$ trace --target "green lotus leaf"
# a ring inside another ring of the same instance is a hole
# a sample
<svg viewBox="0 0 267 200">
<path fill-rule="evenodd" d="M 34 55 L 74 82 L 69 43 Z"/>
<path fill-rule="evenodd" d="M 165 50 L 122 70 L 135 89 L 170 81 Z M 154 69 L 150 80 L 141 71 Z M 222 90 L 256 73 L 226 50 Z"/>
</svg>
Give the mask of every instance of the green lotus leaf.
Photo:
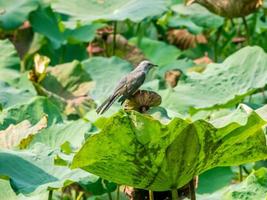
<svg viewBox="0 0 267 200">
<path fill-rule="evenodd" d="M 82 24 L 78 25 L 74 25 L 74 27 L 70 27 L 64 26 L 63 22 L 59 20 L 57 16 L 52 10 L 49 6 L 45 8 L 40 8 L 32 13 L 31 12 L 30 19 L 29 19 L 32 26 L 34 30 L 35 31 L 47 37 L 52 43 L 55 48 L 59 48 L 61 45 L 65 45 L 68 43 L 66 42 L 76 43 L 85 42 L 89 42 L 93 40 L 96 34 L 96 30 L 104 26 L 103 25 L 103 24 L 98 23 Z"/>
<path fill-rule="evenodd" d="M 116 57 L 108 58 L 99 57 L 95 57 L 84 61 L 82 63 L 84 69 L 91 77 L 95 83 L 95 84 L 94 88 L 90 92 L 92 97 L 99 102 L 106 98 L 107 96 L 111 94 L 112 91 L 121 78 L 128 73 L 133 69 L 130 63 L 121 59 Z"/>
<path fill-rule="evenodd" d="M 46 77 L 42 80 L 40 84 L 36 84 L 36 87 L 42 95 L 48 96 L 63 110 L 65 110 L 66 114 L 76 113 L 81 114 L 94 107 L 94 103 L 92 99 L 88 94 L 93 87 L 92 80 L 90 76 L 83 68 L 80 62 L 76 61 L 70 62 L 72 63 L 67 63 L 48 68 L 47 71 Z"/>
<path fill-rule="evenodd" d="M 0 40 L 0 71 L 2 67 L 3 68 L 6 68 L 19 70 L 20 68 L 20 61 L 17 52 L 14 47 L 12 43 L 7 39 L 5 40 Z"/>
<path fill-rule="evenodd" d="M 189 108 L 202 109 L 232 106 L 240 102 L 248 95 L 265 86 L 267 82 L 267 54 L 259 47 L 245 47 L 227 58 L 222 64 L 210 64 L 202 74 L 196 73 L 188 74 L 187 81 L 184 83 L 179 83 L 177 87 L 172 90 L 163 90 L 159 92 L 163 99 L 162 106 L 171 110 L 182 112 L 187 112 Z"/>
<path fill-rule="evenodd" d="M 187 183 L 195 176 L 209 169 L 220 166 L 228 166 L 251 162 L 267 158 L 267 149 L 265 135 L 261 127 L 267 123 L 255 112 L 250 110 L 249 112 L 239 109 L 236 114 L 221 119 L 225 123 L 220 123 L 216 126 L 203 120 L 199 120 L 192 122 L 179 118 L 175 118 L 167 124 L 163 124 L 149 116 L 132 111 L 127 113 L 122 111 L 109 118 L 102 118 L 96 122 L 96 126 L 101 129 L 99 133 L 92 136 L 88 139 L 81 149 L 75 156 L 72 165 L 73 169 L 79 167 L 103 178 L 120 184 L 133 186 L 137 188 L 148 189 L 155 191 L 164 191 L 179 188 L 183 186 Z M 260 112 L 266 112 L 265 106 Z"/>
<path fill-rule="evenodd" d="M 18 89 L 12 87 L 8 84 L 0 81 L 0 104 L 2 108 L 6 108 L 26 103 L 35 95 L 26 90 Z M 0 74 L 2 74 L 1 71 L 0 69 Z"/>
<path fill-rule="evenodd" d="M 72 121 L 67 121 L 63 123 L 59 123 L 49 127 L 46 129 L 39 131 L 39 132 L 33 139 L 30 144 L 30 147 L 32 147 L 37 143 L 41 143 L 46 145 L 54 149 L 58 148 L 62 145 L 67 142 L 69 142 L 72 148 L 76 150 L 80 147 L 85 138 L 87 133 L 91 130 L 92 127 L 90 123 L 85 121 L 81 119 L 82 120 Z"/>
<path fill-rule="evenodd" d="M 193 4 L 189 6 L 186 6 L 183 4 L 172 5 L 171 9 L 180 16 L 183 16 L 181 17 L 174 17 L 174 18 L 170 20 L 170 25 L 173 26 L 180 26 L 182 25 L 189 28 L 192 32 L 196 33 L 200 33 L 201 27 L 205 29 L 214 29 L 218 28 L 223 25 L 224 21 L 225 20 L 221 17 L 214 14 L 209 11 L 204 7 L 198 4 Z M 177 20 L 176 22 L 174 21 Z"/>
<path fill-rule="evenodd" d="M 197 193 L 200 194 L 211 193 L 216 191 L 230 184 L 232 184 L 231 183 L 235 177 L 235 175 L 231 168 L 232 167 L 216 167 L 218 168 L 214 168 L 205 172 L 199 176 L 199 180 L 197 189 Z"/>
<path fill-rule="evenodd" d="M 30 196 L 25 196 L 21 194 L 20 195 L 16 195 L 16 194 L 12 189 L 8 180 L 6 180 L 0 179 L 0 191 L 1 195 L 0 199 L 3 200 L 38 200 L 46 200 L 48 199 L 48 195 L 49 191 L 45 192 L 35 195 L 28 197 Z"/>
<path fill-rule="evenodd" d="M 0 26 L 1 28 L 9 30 L 10 29 L 14 29 L 20 26 L 23 22 L 27 20 L 29 13 L 38 8 L 39 2 L 39 0 L 10 0 L 6 1 L 1 1 L 0 4 L 0 8 L 4 14 L 0 14 Z"/>
<path fill-rule="evenodd" d="M 17 194 L 20 193 L 28 195 L 35 195 L 45 191 L 49 188 L 59 188 L 86 177 L 90 176 L 89 174 L 81 170 L 71 170 L 67 167 L 63 166 L 58 166 L 54 165 L 54 157 L 57 152 L 51 149 L 44 145 L 39 143 L 35 145 L 32 149 L 28 150 L 16 151 L 1 149 L 0 152 L 0 176 L 8 177 L 11 185 L 13 189 Z M 92 179 L 96 176 L 91 175 Z"/>
<path fill-rule="evenodd" d="M 173 62 L 181 55 L 181 51 L 179 49 L 172 45 L 170 45 L 164 42 L 151 39 L 147 38 L 142 38 L 142 40 L 141 40 L 139 45 L 138 43 L 138 39 L 136 38 L 132 38 L 130 41 L 130 43 L 137 45 L 142 51 L 148 59 L 152 61 L 154 63 L 161 66 L 161 65 L 165 65 L 169 64 Z"/>
<path fill-rule="evenodd" d="M 31 124 L 35 124 L 39 122 L 40 121 L 42 117 L 47 116 L 47 125 L 50 126 L 55 123 L 61 122 L 63 121 L 62 116 L 58 107 L 55 106 L 51 101 L 44 97 L 35 97 L 28 102 L 5 109 L 0 113 L 0 130 L 4 130 L 9 126 L 12 124 L 17 124 L 25 120 L 28 120 Z"/>
<path fill-rule="evenodd" d="M 108 20 L 117 20 L 122 21 L 126 19 L 129 19 L 135 22 L 140 21 L 147 17 L 158 15 L 164 12 L 167 8 L 168 1 L 160 0 L 145 0 L 147 1 L 139 0 L 125 0 L 95 1 L 79 0 L 81 1 L 73 0 L 66 1 L 62 0 L 59 0 L 52 2 L 52 8 L 57 12 L 72 16 L 76 19 L 87 21 L 93 21 L 101 19 Z"/>
<path fill-rule="evenodd" d="M 199 195 L 198 194 L 197 199 L 202 200 L 253 200 L 255 199 L 260 200 L 264 200 L 266 199 L 267 187 L 266 180 L 267 182 L 267 169 L 265 168 L 260 168 L 260 169 L 251 173 L 243 182 L 236 184 L 231 185 L 220 190 L 212 194 Z"/>
</svg>

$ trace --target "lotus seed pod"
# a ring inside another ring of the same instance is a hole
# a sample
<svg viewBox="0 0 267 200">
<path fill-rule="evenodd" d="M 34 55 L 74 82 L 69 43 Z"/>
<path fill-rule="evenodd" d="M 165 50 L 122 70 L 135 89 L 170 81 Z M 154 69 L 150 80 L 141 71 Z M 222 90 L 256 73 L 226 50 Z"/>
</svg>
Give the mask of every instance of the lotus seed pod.
<svg viewBox="0 0 267 200">
<path fill-rule="evenodd" d="M 254 12 L 263 5 L 263 0 L 186 0 L 186 4 L 189 5 L 193 3 L 198 3 L 205 7 L 212 12 L 218 15 L 228 18 L 244 17 Z"/>
<path fill-rule="evenodd" d="M 151 107 L 155 107 L 160 105 L 162 100 L 160 94 L 159 96 L 156 92 L 143 90 L 139 90 L 129 99 L 126 100 L 124 104 L 124 109 L 127 110 L 135 110 L 141 112 L 145 112 Z"/>
</svg>

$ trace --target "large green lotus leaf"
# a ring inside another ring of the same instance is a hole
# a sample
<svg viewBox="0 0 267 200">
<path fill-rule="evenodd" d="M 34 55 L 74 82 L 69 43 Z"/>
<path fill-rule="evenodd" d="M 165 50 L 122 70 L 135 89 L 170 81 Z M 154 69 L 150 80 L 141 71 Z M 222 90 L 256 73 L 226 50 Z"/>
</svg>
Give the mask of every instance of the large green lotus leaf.
<svg viewBox="0 0 267 200">
<path fill-rule="evenodd" d="M 197 193 L 202 194 L 207 193 L 211 193 L 216 191 L 230 184 L 233 180 L 235 176 L 235 175 L 231 169 L 231 167 L 218 167 L 207 171 L 200 175 L 199 178 L 197 190 Z"/>
<path fill-rule="evenodd" d="M 17 105 L 25 103 L 29 101 L 33 96 L 34 95 L 30 92 L 26 90 L 23 90 L 14 88 L 7 84 L 0 81 L 0 104 L 2 108 L 8 108 L 8 107 Z M 1 70 L 0 73 L 1 75 Z"/>
<path fill-rule="evenodd" d="M 37 124 L 45 114 L 47 117 L 48 122 L 48 126 L 50 126 L 55 123 L 62 122 L 62 116 L 59 109 L 48 99 L 44 97 L 35 97 L 30 101 L 26 103 L 19 105 L 14 106 L 7 109 L 4 109 L 0 114 L 0 130 L 5 130 L 9 125 L 13 124 L 17 124 L 25 120 L 27 120 L 32 124 Z"/>
<path fill-rule="evenodd" d="M 0 194 L 1 192 L 0 200 L 47 200 L 48 198 L 48 191 L 46 192 L 35 195 L 28 197 L 30 196 L 25 196 L 21 194 L 20 195 L 16 195 L 16 194 L 13 190 L 8 180 L 0 179 Z"/>
<path fill-rule="evenodd" d="M 41 83 L 41 84 L 45 89 L 62 97 L 67 99 L 69 98 L 73 98 L 77 92 L 77 95 L 82 95 L 87 94 L 90 87 L 90 81 L 92 80 L 90 76 L 83 68 L 81 64 L 77 61 L 72 61 L 74 62 L 63 64 L 48 68 L 46 77 L 45 78 Z"/>
<path fill-rule="evenodd" d="M 11 124 L 8 128 L 2 131 L 0 131 L 0 148 L 9 149 L 11 149 L 20 145 L 22 140 L 26 139 L 30 136 L 32 136 L 38 133 L 39 131 L 47 126 L 47 118 L 45 117 L 43 117 L 37 124 L 33 125 L 27 120 L 25 120 L 15 125 Z"/>
<path fill-rule="evenodd" d="M 79 167 L 99 176 L 103 178 L 120 184 L 133 186 L 137 188 L 150 189 L 154 191 L 163 191 L 181 187 L 187 183 L 195 176 L 209 169 L 219 166 L 230 166 L 265 159 L 267 158 L 267 149 L 265 135 L 261 127 L 267 123 L 254 111 L 245 112 L 240 109 L 237 114 L 241 119 L 239 120 L 232 116 L 234 122 L 226 118 L 224 124 L 219 124 L 217 128 L 210 123 L 202 120 L 192 122 L 179 118 L 175 118 L 167 124 L 163 124 L 149 116 L 138 113 L 133 111 L 128 113 L 122 111 L 109 118 L 103 118 L 96 122 L 96 126 L 102 130 L 99 133 L 92 136 L 88 139 L 81 149 L 75 156 L 72 165 L 73 169 Z M 261 111 L 266 111 L 266 108 Z"/>
<path fill-rule="evenodd" d="M 49 67 L 47 70 L 47 74 L 44 80 L 40 84 L 36 84 L 36 86 L 43 95 L 51 97 L 52 100 L 59 105 L 61 109 L 65 109 L 66 113 L 69 114 L 75 112 L 75 109 L 80 110 L 83 112 L 90 109 L 90 108 L 94 107 L 94 103 L 92 99 L 88 95 L 89 91 L 92 89 L 93 85 L 92 80 L 90 76 L 83 68 L 79 61 L 72 61 L 74 62 L 58 65 L 54 67 Z"/>
<path fill-rule="evenodd" d="M 0 68 L 8 68 L 15 69 L 19 70 L 20 66 L 20 61 L 17 53 L 12 43 L 7 39 L 5 40 L 0 40 Z M 6 1 L 4 2 L 8 2 L 10 1 Z"/>
<path fill-rule="evenodd" d="M 51 149 L 44 145 L 39 143 L 35 145 L 33 149 L 20 151 L 4 150 L 5 149 L 0 150 L 0 176 L 8 177 L 11 185 L 13 189 L 16 193 L 21 193 L 29 195 L 37 194 L 41 192 L 45 191 L 49 188 L 59 188 L 63 186 L 71 183 L 74 181 L 78 181 L 91 175 L 81 170 L 71 170 L 67 167 L 61 166 L 56 166 L 54 163 L 54 157 L 57 152 Z M 92 175 L 93 179 L 95 177 Z"/>
<path fill-rule="evenodd" d="M 44 35 L 45 36 L 50 40 L 55 48 L 59 48 L 61 45 L 65 44 L 69 41 L 73 43 L 85 42 L 89 42 L 93 40 L 95 36 L 96 32 L 97 29 L 103 27 L 103 24 L 95 23 L 97 24 L 90 24 L 80 25 L 74 29 L 74 27 L 70 28 L 64 26 L 62 22 L 57 18 L 56 14 L 52 11 L 50 7 L 45 7 L 47 8 L 40 8 L 32 13 L 30 16 L 30 21 L 34 31 Z"/>
<path fill-rule="evenodd" d="M 5 82 L 10 84 L 14 83 L 14 80 L 17 80 L 20 76 L 20 75 L 19 71 L 13 69 L 5 68 L 0 68 L 0 75 L 1 73 L 0 80 L 1 82 Z"/>
<path fill-rule="evenodd" d="M 188 17 L 182 16 L 177 14 L 177 15 L 170 16 L 167 20 L 168 24 L 169 27 L 178 28 L 185 28 L 190 32 L 195 34 L 199 34 L 203 32 L 203 27 L 201 27 L 197 25 Z"/>
<path fill-rule="evenodd" d="M 210 64 L 206 70 L 201 74 L 195 73 L 191 73 L 188 77 L 186 83 L 179 83 L 177 87 L 171 90 L 165 90 L 159 91 L 163 99 L 162 106 L 171 110 L 186 112 L 190 108 L 199 109 L 219 107 L 225 107 L 234 105 L 242 100 L 247 95 L 253 93 L 256 89 L 263 88 L 267 82 L 267 55 L 260 47 L 245 47 L 227 58 L 222 64 Z"/>
<path fill-rule="evenodd" d="M 67 1 L 61 0 L 57 0 L 52 3 L 52 7 L 55 11 L 72 16 L 77 19 L 91 21 L 102 19 L 107 20 L 118 20 L 122 21 L 126 19 L 129 19 L 133 21 L 140 21 L 147 17 L 158 15 L 164 12 L 167 8 L 167 2 L 163 0 L 145 0 L 147 1 L 139 0 L 113 0 L 105 1 L 99 0 L 101 1 L 75 0 L 71 0 Z"/>
<path fill-rule="evenodd" d="M 0 189 L 1 195 L 0 199 L 2 200 L 7 199 L 12 200 L 16 200 L 18 199 L 15 193 L 12 189 L 10 185 L 8 180 L 4 180 L 0 179 Z"/>
<path fill-rule="evenodd" d="M 69 28 L 65 30 L 64 35 L 68 41 L 72 43 L 85 42 L 91 42 L 95 38 L 97 29 L 101 28 L 105 26 L 105 24 L 99 23 L 86 23 L 88 24 L 81 25 L 74 27 L 67 27 Z"/>
<path fill-rule="evenodd" d="M 4 0 L 0 2 L 0 9 L 3 13 L 4 14 L 0 14 L 0 27 L 4 29 L 14 29 L 20 26 L 23 22 L 27 20 L 29 13 L 34 10 L 37 9 L 39 0 L 12 0 L 4 1 Z"/>
<path fill-rule="evenodd" d="M 209 11 L 204 7 L 198 4 L 193 4 L 189 6 L 186 6 L 183 4 L 172 5 L 171 9 L 179 15 L 183 17 L 179 18 L 176 17 L 177 21 L 177 25 L 183 25 L 187 27 L 192 30 L 199 30 L 195 27 L 197 26 L 205 28 L 203 29 L 208 29 L 212 28 L 215 29 L 223 25 L 224 21 L 225 20 L 221 17 L 212 13 Z M 171 25 L 174 26 L 175 24 L 174 19 L 171 20 Z M 193 25 L 189 23 L 193 23 L 195 25 Z M 186 23 L 182 24 L 184 23 L 182 22 L 188 22 Z M 189 21 L 185 20 L 188 19 Z M 197 33 L 199 32 L 194 32 Z"/>
<path fill-rule="evenodd" d="M 256 200 L 254 199 L 260 200 L 264 200 L 266 199 L 267 189 L 267 183 L 266 185 L 267 177 L 267 170 L 266 168 L 262 168 L 256 171 L 255 171 L 251 174 L 242 182 L 238 184 L 231 185 L 227 187 L 212 194 L 200 195 L 197 196 L 197 199 L 202 200 Z"/>
<path fill-rule="evenodd" d="M 62 44 L 65 42 L 63 34 L 60 29 L 59 27 L 59 23 L 55 15 L 49 6 L 45 8 L 40 8 L 34 12 L 30 15 L 30 22 L 32 26 L 34 31 L 40 33 L 44 35 L 50 39 L 55 48 L 57 48 Z"/>
<path fill-rule="evenodd" d="M 148 59 L 152 61 L 153 63 L 162 66 L 160 65 L 165 65 L 170 64 L 170 63 L 175 61 L 181 54 L 181 52 L 179 49 L 172 45 L 170 45 L 164 42 L 147 38 L 142 38 L 142 39 L 139 45 L 138 43 L 138 39 L 136 38 L 132 38 L 129 42 L 138 46 Z"/>
<path fill-rule="evenodd" d="M 169 62 L 169 63 L 158 68 L 158 74 L 162 77 L 164 77 L 165 73 L 170 70 L 179 69 L 185 74 L 189 73 L 186 71 L 191 67 L 195 66 L 195 65 L 193 61 L 189 59 L 178 59 L 180 60 L 175 60 L 171 62 Z"/>
<path fill-rule="evenodd" d="M 128 73 L 133 69 L 130 63 L 121 59 L 116 57 L 108 58 L 99 57 L 95 57 L 84 61 L 82 64 L 84 69 L 89 73 L 95 83 L 95 87 L 94 88 L 91 92 L 92 97 L 98 101 L 100 102 L 101 101 L 109 95 L 110 95 L 116 85 L 122 77 Z"/>
<path fill-rule="evenodd" d="M 90 132 L 88 131 L 90 131 L 92 127 L 90 123 L 86 121 L 82 120 L 79 120 L 75 121 L 69 121 L 62 123 L 56 124 L 45 129 L 39 132 L 33 139 L 30 144 L 30 147 L 37 143 L 41 143 L 46 145 L 54 149 L 58 148 L 66 142 L 70 143 L 72 148 L 74 149 L 78 149 L 81 145 L 85 138 L 85 134 Z"/>
</svg>

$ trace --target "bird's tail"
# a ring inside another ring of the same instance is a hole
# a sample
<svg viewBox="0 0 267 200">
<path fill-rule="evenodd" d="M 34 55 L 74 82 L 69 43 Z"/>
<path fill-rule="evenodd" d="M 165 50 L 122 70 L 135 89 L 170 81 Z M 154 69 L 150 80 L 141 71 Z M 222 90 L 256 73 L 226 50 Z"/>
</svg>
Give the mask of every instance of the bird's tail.
<svg viewBox="0 0 267 200">
<path fill-rule="evenodd" d="M 119 95 L 115 94 L 117 95 L 113 95 L 111 96 L 107 99 L 98 107 L 96 111 L 98 115 L 99 114 L 102 114 L 109 109 L 114 102 L 118 99 Z"/>
</svg>

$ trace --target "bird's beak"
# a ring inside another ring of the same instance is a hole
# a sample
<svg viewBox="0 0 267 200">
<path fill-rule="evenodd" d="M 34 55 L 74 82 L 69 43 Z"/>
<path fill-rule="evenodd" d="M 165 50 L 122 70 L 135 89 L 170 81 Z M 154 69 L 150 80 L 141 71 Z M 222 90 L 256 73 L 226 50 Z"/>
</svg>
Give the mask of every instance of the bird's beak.
<svg viewBox="0 0 267 200">
<path fill-rule="evenodd" d="M 153 63 L 153 67 L 158 67 L 158 65 L 154 64 Z"/>
</svg>

